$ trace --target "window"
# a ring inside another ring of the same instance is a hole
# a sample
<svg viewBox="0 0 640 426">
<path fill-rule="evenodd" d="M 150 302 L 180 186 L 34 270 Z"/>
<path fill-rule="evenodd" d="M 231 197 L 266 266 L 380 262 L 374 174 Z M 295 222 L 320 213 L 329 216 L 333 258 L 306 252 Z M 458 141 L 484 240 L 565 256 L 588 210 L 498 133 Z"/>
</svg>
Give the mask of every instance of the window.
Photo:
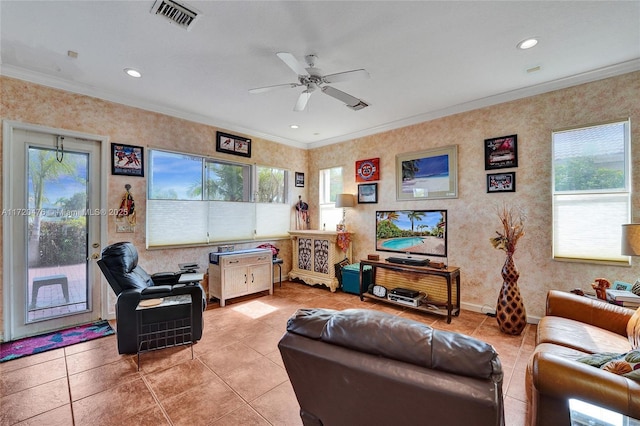
<svg viewBox="0 0 640 426">
<path fill-rule="evenodd" d="M 342 220 L 342 209 L 335 207 L 336 198 L 338 194 L 342 193 L 343 189 L 342 167 L 337 167 L 333 168 L 320 170 L 319 175 L 319 191 L 320 223 L 324 230 L 335 230 L 337 224 Z"/>
<path fill-rule="evenodd" d="M 629 120 L 556 132 L 552 134 L 553 142 L 553 255 L 555 259 L 573 259 L 603 261 L 628 262 L 629 257 L 621 255 L 621 225 L 630 222 Z"/>
<path fill-rule="evenodd" d="M 197 156 L 150 149 L 147 212 L 147 246 L 156 246 L 200 244 L 259 239 L 286 236 L 290 225 L 290 207 L 287 203 L 288 171 L 275 168 L 228 162 Z M 251 188 L 256 188 L 253 200 Z"/>
</svg>

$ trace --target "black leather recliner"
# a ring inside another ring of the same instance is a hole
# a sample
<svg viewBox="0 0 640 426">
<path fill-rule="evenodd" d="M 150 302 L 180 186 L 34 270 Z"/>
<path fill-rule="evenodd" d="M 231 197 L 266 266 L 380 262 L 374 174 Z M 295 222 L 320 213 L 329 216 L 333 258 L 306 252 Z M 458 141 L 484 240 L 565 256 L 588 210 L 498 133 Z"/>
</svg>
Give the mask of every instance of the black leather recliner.
<svg viewBox="0 0 640 426">
<path fill-rule="evenodd" d="M 129 242 L 119 242 L 105 248 L 102 252 L 102 258 L 97 262 L 105 277 L 117 296 L 116 311 L 118 353 L 123 354 L 137 353 L 138 349 L 138 328 L 149 324 L 164 323 L 178 319 L 190 318 L 191 336 L 191 341 L 195 342 L 201 339 L 203 328 L 203 312 L 206 307 L 205 292 L 199 283 L 178 284 L 179 274 L 168 276 L 163 274 L 158 277 L 157 281 L 138 265 L 138 254 L 134 245 Z M 164 306 L 145 310 L 140 312 L 141 316 L 137 317 L 136 308 L 141 300 L 161 298 L 180 295 L 191 295 L 191 304 Z M 140 317 L 141 324 L 137 324 Z"/>
</svg>

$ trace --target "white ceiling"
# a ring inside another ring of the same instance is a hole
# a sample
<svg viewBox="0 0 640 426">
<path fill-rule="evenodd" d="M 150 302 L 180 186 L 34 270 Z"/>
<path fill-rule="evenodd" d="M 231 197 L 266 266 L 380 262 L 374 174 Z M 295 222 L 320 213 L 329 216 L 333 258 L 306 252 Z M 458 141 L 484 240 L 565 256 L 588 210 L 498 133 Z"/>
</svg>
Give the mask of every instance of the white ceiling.
<svg viewBox="0 0 640 426">
<path fill-rule="evenodd" d="M 299 147 L 318 147 L 459 112 L 640 69 L 640 1 L 496 1 L 410 1 L 183 1 L 202 13 L 189 32 L 149 13 L 155 1 L 4 1 L 0 1 L 1 74 L 164 113 Z M 316 91 L 305 112 L 292 111 L 302 87 L 250 95 L 247 89 L 297 81 L 296 75 L 275 54 L 288 51 L 303 61 L 306 54 L 318 55 L 317 65 L 326 75 L 364 67 L 372 78 L 331 85 L 370 103 L 370 107 L 354 112 L 338 100 Z M 527 51 L 515 49 L 518 42 L 531 36 L 539 36 L 539 45 Z M 144 74 L 140 80 L 129 77 L 122 70 L 127 67 L 137 68 Z M 69 50 L 79 53 L 76 59 L 67 56 Z M 537 73 L 525 71 L 539 66 Z"/>
</svg>

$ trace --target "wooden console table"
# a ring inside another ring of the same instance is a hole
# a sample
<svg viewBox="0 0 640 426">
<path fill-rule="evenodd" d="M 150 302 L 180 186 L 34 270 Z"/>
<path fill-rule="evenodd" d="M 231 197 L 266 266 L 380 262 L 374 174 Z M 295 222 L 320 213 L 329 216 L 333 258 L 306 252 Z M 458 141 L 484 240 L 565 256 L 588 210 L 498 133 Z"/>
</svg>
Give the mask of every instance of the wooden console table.
<svg viewBox="0 0 640 426">
<path fill-rule="evenodd" d="M 338 281 L 335 275 L 335 269 L 334 265 L 346 257 L 351 261 L 351 244 L 344 253 L 337 243 L 339 233 L 335 231 L 305 230 L 297 230 L 295 231 L 289 231 L 293 244 L 293 256 L 292 269 L 289 274 L 290 279 L 299 279 L 308 285 L 321 284 L 329 287 L 332 292 L 335 292 L 339 285 Z"/>
<path fill-rule="evenodd" d="M 398 264 L 382 261 L 360 260 L 360 300 L 367 298 L 428 313 L 446 316 L 449 324 L 452 316 L 458 316 L 460 311 L 460 268 L 450 266 L 444 269 Z M 363 288 L 363 270 L 366 265 L 372 266 L 372 284 L 382 285 L 390 291 L 394 288 L 400 287 L 427 293 L 427 302 L 417 307 L 375 296 L 368 292 L 368 288 Z"/>
</svg>

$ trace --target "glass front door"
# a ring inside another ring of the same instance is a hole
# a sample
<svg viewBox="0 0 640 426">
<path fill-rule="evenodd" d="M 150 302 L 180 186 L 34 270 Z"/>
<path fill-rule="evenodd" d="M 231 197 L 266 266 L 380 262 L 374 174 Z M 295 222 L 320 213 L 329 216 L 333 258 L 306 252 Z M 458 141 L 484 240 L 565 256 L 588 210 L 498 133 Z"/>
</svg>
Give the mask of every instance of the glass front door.
<svg viewBox="0 0 640 426">
<path fill-rule="evenodd" d="M 14 130 L 11 149 L 14 161 L 9 172 L 5 171 L 5 179 L 9 178 L 12 191 L 8 208 L 5 212 L 10 215 L 10 250 L 5 243 L 4 257 L 10 256 L 10 285 L 11 303 L 4 308 L 11 313 L 11 326 L 7 337 L 12 340 L 100 319 L 100 276 L 92 256 L 100 251 L 100 152 L 100 142 L 31 131 Z"/>
</svg>

